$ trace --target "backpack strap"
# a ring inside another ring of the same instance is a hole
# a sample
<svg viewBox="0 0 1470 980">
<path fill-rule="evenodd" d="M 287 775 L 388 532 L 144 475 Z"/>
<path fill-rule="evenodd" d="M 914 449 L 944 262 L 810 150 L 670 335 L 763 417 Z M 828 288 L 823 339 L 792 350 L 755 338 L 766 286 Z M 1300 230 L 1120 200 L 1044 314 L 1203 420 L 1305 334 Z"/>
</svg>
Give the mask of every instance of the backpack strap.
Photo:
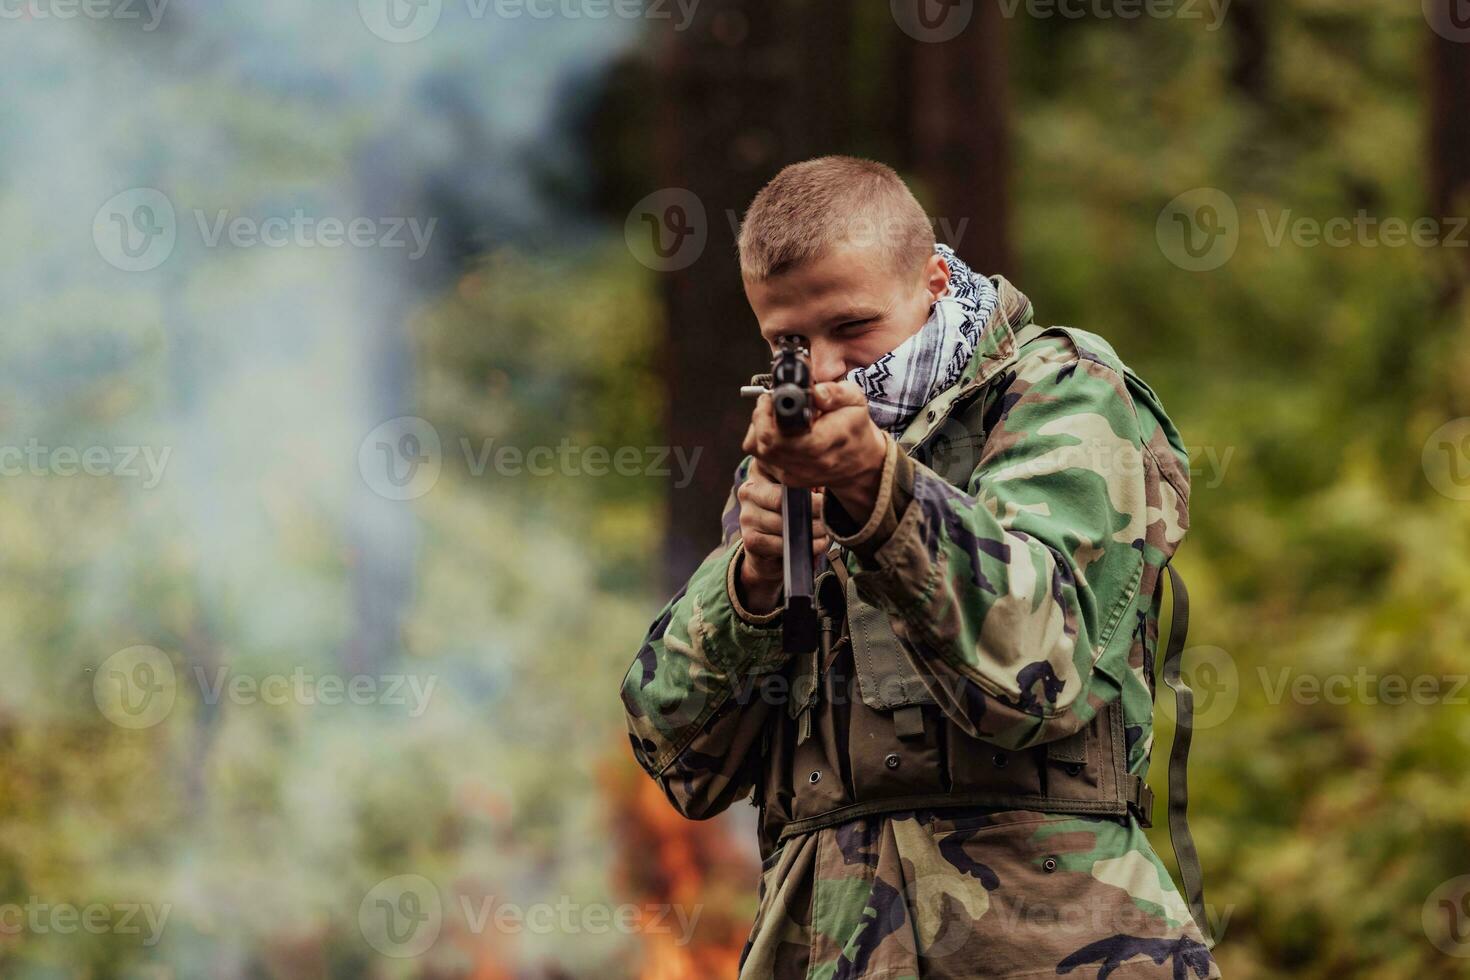
<svg viewBox="0 0 1470 980">
<path fill-rule="evenodd" d="M 1188 627 L 1188 594 L 1180 575 L 1170 563 L 1165 566 L 1169 574 L 1173 599 L 1169 642 L 1163 664 L 1163 679 L 1175 693 L 1176 722 L 1168 769 L 1168 819 L 1170 836 L 1191 914 L 1202 934 L 1207 949 L 1212 949 L 1215 944 L 1205 911 L 1201 870 L 1197 853 L 1187 822 L 1188 795 L 1187 768 L 1193 725 L 1193 692 L 1181 675 L 1182 658 Z"/>
</svg>

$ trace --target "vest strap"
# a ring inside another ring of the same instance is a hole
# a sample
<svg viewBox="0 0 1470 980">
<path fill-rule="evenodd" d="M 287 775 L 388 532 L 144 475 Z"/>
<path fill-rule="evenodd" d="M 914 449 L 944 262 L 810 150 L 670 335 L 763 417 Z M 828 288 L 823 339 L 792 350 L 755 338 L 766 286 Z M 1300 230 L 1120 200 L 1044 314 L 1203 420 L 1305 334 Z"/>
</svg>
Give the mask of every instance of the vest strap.
<svg viewBox="0 0 1470 980">
<path fill-rule="evenodd" d="M 967 793 L 943 793 L 900 796 L 845 805 L 811 817 L 786 823 L 778 837 L 778 842 L 803 834 L 849 822 L 857 819 L 903 811 L 926 809 L 973 808 L 1020 809 L 1049 813 L 1071 813 L 1098 816 L 1122 817 L 1127 813 L 1129 804 L 1125 801 L 1095 800 L 1064 800 L 1052 797 L 999 793 L 982 791 Z"/>
<path fill-rule="evenodd" d="M 1187 822 L 1188 795 L 1187 768 L 1193 725 L 1193 692 L 1181 675 L 1182 658 L 1188 627 L 1188 593 L 1181 578 L 1171 564 L 1167 565 L 1173 595 L 1170 637 L 1163 665 L 1164 680 L 1175 693 L 1176 723 L 1168 770 L 1168 817 L 1170 836 L 1191 914 L 1202 934 L 1207 948 L 1214 948 L 1215 942 L 1205 912 L 1202 878 L 1197 852 Z"/>
</svg>

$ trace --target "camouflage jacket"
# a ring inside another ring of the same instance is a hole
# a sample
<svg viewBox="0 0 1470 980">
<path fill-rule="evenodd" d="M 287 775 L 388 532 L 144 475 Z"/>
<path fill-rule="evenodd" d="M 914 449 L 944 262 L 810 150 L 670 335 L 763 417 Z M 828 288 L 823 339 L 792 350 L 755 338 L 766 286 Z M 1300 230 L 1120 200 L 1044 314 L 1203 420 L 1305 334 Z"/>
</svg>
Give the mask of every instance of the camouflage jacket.
<svg viewBox="0 0 1470 980">
<path fill-rule="evenodd" d="M 1127 772 L 1146 775 L 1152 741 L 1153 657 L 1158 635 L 1158 579 L 1188 529 L 1188 456 L 1157 398 L 1102 338 L 1083 330 L 1037 326 L 1028 299 L 998 276 L 1001 306 L 959 381 L 929 403 L 897 441 L 890 436 L 877 505 L 861 528 L 829 497 L 827 521 L 835 543 L 831 555 L 891 617 L 950 725 L 1007 751 L 1071 736 L 1114 701 L 1123 707 Z M 884 813 L 780 839 L 767 801 L 762 804 L 760 904 L 742 959 L 741 977 L 1218 976 L 1218 969 L 1170 876 L 1134 819 L 990 808 L 941 808 Z M 622 694 L 635 758 L 687 818 L 704 819 L 759 791 L 778 744 L 794 731 L 786 706 L 792 658 L 781 650 L 780 612 L 758 616 L 743 608 L 735 585 L 742 551 L 733 487 L 725 509 L 722 541 L 660 612 L 624 680 Z M 978 438 L 950 416 L 960 403 L 984 421 Z M 751 464 L 748 456 L 734 474 L 737 488 Z"/>
</svg>

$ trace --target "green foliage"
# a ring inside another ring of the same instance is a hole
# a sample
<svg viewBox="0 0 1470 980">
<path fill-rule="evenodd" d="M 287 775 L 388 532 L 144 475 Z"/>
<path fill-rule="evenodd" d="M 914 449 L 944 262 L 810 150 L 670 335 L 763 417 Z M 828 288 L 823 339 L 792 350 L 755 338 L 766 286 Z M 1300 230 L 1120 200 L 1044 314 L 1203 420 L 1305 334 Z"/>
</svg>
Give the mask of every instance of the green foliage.
<svg viewBox="0 0 1470 980">
<path fill-rule="evenodd" d="M 1190 807 L 1211 906 L 1230 917 L 1217 953 L 1226 976 L 1453 976 L 1463 968 L 1426 938 L 1420 912 L 1439 883 L 1470 871 L 1470 777 L 1463 762 L 1470 739 L 1470 690 L 1452 691 L 1466 672 L 1470 510 L 1431 487 L 1421 457 L 1429 433 L 1466 410 L 1467 312 L 1437 302 L 1464 251 L 1354 241 L 1343 248 L 1272 240 L 1283 217 L 1413 219 L 1427 215 L 1422 67 L 1428 38 L 1417 8 L 1370 1 L 1342 8 L 1299 2 L 1266 4 L 1265 95 L 1258 98 L 1232 84 L 1232 26 L 1213 33 L 1162 20 L 1073 30 L 1023 64 L 1015 115 L 1021 280 L 1043 317 L 1103 332 L 1159 393 L 1191 449 L 1192 527 L 1177 562 L 1192 593 L 1190 644 L 1221 648 L 1234 666 L 1235 710 L 1194 738 Z M 1239 208 L 1240 239 L 1233 258 L 1213 271 L 1190 272 L 1171 264 L 1155 237 L 1155 222 L 1168 201 L 1194 187 L 1220 188 Z M 1426 703 L 1389 704 L 1388 677 L 1427 678 L 1440 692 Z M 1341 704 L 1281 681 L 1351 679 L 1367 674 Z M 1154 783 L 1162 788 L 1170 732 L 1165 725 L 1155 749 Z M 1168 852 L 1160 804 L 1154 843 Z"/>
</svg>

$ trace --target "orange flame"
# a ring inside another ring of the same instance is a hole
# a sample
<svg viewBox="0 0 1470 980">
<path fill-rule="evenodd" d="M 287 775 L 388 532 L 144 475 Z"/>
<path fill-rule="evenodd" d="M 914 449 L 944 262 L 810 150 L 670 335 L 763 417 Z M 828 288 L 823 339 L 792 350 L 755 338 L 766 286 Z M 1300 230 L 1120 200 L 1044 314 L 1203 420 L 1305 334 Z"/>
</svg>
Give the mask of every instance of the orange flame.
<svg viewBox="0 0 1470 980">
<path fill-rule="evenodd" d="M 624 754 L 604 764 L 601 774 L 617 854 L 614 879 L 623 899 L 639 905 L 641 957 L 634 974 L 642 980 L 710 980 L 721 977 L 735 978 L 753 912 L 759 870 L 753 857 L 737 844 L 725 820 L 690 821 L 675 811 L 659 787 Z M 681 936 L 679 922 L 694 921 L 693 936 Z"/>
</svg>

